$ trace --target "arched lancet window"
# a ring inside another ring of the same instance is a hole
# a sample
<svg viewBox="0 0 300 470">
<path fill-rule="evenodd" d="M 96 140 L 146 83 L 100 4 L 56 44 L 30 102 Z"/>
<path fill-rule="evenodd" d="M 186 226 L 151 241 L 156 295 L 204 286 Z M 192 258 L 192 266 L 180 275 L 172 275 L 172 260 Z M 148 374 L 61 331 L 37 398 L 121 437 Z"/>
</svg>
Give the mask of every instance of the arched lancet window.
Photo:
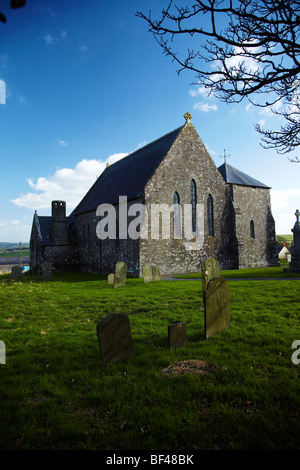
<svg viewBox="0 0 300 470">
<path fill-rule="evenodd" d="M 173 217 L 173 224 L 174 238 L 181 238 L 181 218 L 180 199 L 178 192 L 174 192 L 173 197 L 173 206 L 174 210 Z"/>
<path fill-rule="evenodd" d="M 254 223 L 252 219 L 250 222 L 250 237 L 254 239 L 255 237 L 255 232 Z"/>
<path fill-rule="evenodd" d="M 207 217 L 208 231 L 208 235 L 210 236 L 214 236 L 214 216 L 213 203 L 213 199 L 211 195 L 209 194 L 207 198 Z"/>
<path fill-rule="evenodd" d="M 194 180 L 192 179 L 190 182 L 190 195 L 192 214 L 191 212 L 192 220 L 192 232 L 196 233 L 196 230 L 197 226 L 196 215 L 197 195 L 196 184 Z"/>
</svg>

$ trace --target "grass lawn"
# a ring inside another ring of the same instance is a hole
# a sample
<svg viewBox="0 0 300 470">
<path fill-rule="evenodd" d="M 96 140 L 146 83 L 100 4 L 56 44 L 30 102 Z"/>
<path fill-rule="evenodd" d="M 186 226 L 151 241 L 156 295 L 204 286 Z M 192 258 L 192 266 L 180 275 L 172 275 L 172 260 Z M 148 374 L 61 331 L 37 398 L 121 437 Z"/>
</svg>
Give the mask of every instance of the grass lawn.
<svg viewBox="0 0 300 470">
<path fill-rule="evenodd" d="M 299 309 L 299 281 L 228 281 L 231 294 L 231 329 L 208 340 L 204 340 L 204 314 L 200 281 L 164 281 L 145 284 L 139 279 L 128 279 L 126 287 L 117 289 L 108 286 L 104 276 L 81 274 L 55 274 L 53 282 L 43 283 L 38 276 L 24 275 L 21 282 L 11 280 L 9 275 L 0 275 L 0 339 L 6 344 L 6 364 L 0 364 L 0 449 L 99 450 L 161 450 L 248 449 L 300 449 L 300 428 L 299 365 L 292 362 L 292 343 L 300 338 Z M 135 356 L 125 363 L 103 367 L 96 332 L 96 323 L 110 313 L 124 313 L 129 316 L 135 352 Z M 217 365 L 208 375 L 185 374 L 163 375 L 163 370 L 175 361 L 201 360 Z M 178 321 L 187 321 L 187 345 L 174 351 L 168 349 L 168 325 Z"/>
<path fill-rule="evenodd" d="M 289 267 L 287 261 L 282 261 L 280 266 L 278 267 L 255 268 L 243 269 L 228 270 L 220 271 L 220 276 L 229 279 L 236 278 L 240 279 L 241 278 L 249 279 L 250 278 L 272 278 L 276 279 L 293 278 L 300 278 L 300 273 L 294 273 L 284 272 L 284 269 Z M 201 272 L 197 273 L 187 274 L 173 276 L 174 278 L 183 279 L 183 278 L 190 279 L 201 279 Z"/>
</svg>

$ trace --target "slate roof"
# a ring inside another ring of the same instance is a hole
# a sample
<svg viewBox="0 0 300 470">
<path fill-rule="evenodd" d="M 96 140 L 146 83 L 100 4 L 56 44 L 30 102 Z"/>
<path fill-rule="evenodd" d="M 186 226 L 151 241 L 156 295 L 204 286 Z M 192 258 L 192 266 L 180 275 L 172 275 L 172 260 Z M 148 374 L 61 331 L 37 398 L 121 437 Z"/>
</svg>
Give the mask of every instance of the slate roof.
<svg viewBox="0 0 300 470">
<path fill-rule="evenodd" d="M 107 167 L 71 214 L 70 217 L 84 212 L 88 212 L 96 209 L 101 204 L 115 204 L 119 202 L 119 196 L 127 196 L 128 200 L 135 199 L 141 196 L 145 186 L 152 176 L 159 165 L 162 161 L 173 144 L 184 126 L 182 126 L 167 134 L 125 157 L 117 162 Z"/>
<path fill-rule="evenodd" d="M 52 245 L 50 240 L 51 228 L 52 220 L 52 216 L 37 216 L 37 223 L 38 223 L 43 245 Z M 70 218 L 66 216 L 66 221 L 68 238 L 70 243 L 74 243 L 74 238 L 72 232 L 70 228 Z"/>
<path fill-rule="evenodd" d="M 269 189 L 271 188 L 248 175 L 240 171 L 226 163 L 223 163 L 218 169 L 226 183 L 230 184 L 242 185 L 246 186 L 259 187 Z"/>
<path fill-rule="evenodd" d="M 40 228 L 42 239 L 43 244 L 50 245 L 50 237 L 51 225 L 52 217 L 50 216 L 38 216 L 38 220 Z"/>
</svg>

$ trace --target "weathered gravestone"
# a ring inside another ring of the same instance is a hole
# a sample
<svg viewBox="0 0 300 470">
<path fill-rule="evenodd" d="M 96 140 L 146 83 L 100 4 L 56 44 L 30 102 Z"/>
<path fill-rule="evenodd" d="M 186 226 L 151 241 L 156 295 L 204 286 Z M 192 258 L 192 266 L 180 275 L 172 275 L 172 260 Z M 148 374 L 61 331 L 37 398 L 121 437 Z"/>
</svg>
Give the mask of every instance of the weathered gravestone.
<svg viewBox="0 0 300 470">
<path fill-rule="evenodd" d="M 157 267 L 156 265 L 152 267 L 152 275 L 153 281 L 159 281 L 161 280 L 161 276 L 160 271 L 158 267 L 158 265 Z"/>
<path fill-rule="evenodd" d="M 17 280 L 22 279 L 22 267 L 18 266 L 13 266 L 11 270 L 11 278 Z"/>
<path fill-rule="evenodd" d="M 151 282 L 153 279 L 152 273 L 152 269 L 150 265 L 149 264 L 145 264 L 142 269 L 143 277 L 143 279 L 144 283 L 149 282 Z"/>
<path fill-rule="evenodd" d="M 114 280 L 114 288 L 116 288 L 126 286 L 127 266 L 128 265 L 124 262 L 118 262 L 116 265 L 115 269 Z"/>
<path fill-rule="evenodd" d="M 123 314 L 110 314 L 97 324 L 97 333 L 103 364 L 112 363 L 116 363 L 125 361 L 133 355 L 134 351 L 129 320 L 128 316 Z"/>
<path fill-rule="evenodd" d="M 208 258 L 202 265 L 201 269 L 202 273 L 202 288 L 203 292 L 205 291 L 209 282 L 212 278 L 216 278 L 220 277 L 220 273 L 219 264 L 217 260 L 213 258 Z"/>
<path fill-rule="evenodd" d="M 205 325 L 205 335 L 206 339 L 230 327 L 230 291 L 226 279 L 220 277 L 218 278 L 214 278 L 209 281 L 207 288 L 204 292 Z"/>
<path fill-rule="evenodd" d="M 42 276 L 44 281 L 52 281 L 52 267 L 50 262 L 44 261 L 41 265 L 42 272 Z"/>
<path fill-rule="evenodd" d="M 184 322 L 180 322 L 168 326 L 168 331 L 169 349 L 176 349 L 181 347 L 185 345 L 186 343 L 186 323 Z"/>
<path fill-rule="evenodd" d="M 114 283 L 114 273 L 112 273 L 108 275 L 107 279 L 108 285 L 113 285 Z"/>
</svg>

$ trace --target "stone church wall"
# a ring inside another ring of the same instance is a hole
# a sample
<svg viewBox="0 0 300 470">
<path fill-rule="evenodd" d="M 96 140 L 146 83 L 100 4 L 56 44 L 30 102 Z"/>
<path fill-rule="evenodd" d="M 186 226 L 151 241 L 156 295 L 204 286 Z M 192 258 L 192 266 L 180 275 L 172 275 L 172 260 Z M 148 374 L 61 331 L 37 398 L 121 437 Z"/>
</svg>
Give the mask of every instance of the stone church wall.
<svg viewBox="0 0 300 470">
<path fill-rule="evenodd" d="M 97 220 L 95 210 L 90 212 L 81 214 L 75 217 L 74 228 L 78 250 L 78 269 L 82 272 L 92 272 L 99 273 L 101 268 L 100 253 L 100 241 L 96 235 L 96 228 Z"/>
<path fill-rule="evenodd" d="M 100 221 L 100 217 L 93 211 L 76 216 L 75 225 L 76 237 L 78 241 L 78 256 L 80 271 L 85 272 L 91 272 L 107 274 L 114 272 L 116 263 L 120 261 L 126 262 L 128 275 L 138 276 L 139 272 L 138 241 L 129 237 L 126 239 L 119 239 L 119 226 L 118 222 L 119 218 L 119 208 L 117 204 L 115 207 L 116 211 L 116 239 L 105 238 L 101 240 L 97 234 L 97 225 Z M 141 202 L 137 200 L 135 201 L 129 201 L 127 205 L 127 211 L 132 204 Z M 128 223 L 130 223 L 132 218 L 128 218 Z"/>
<path fill-rule="evenodd" d="M 40 273 L 40 267 L 43 261 L 43 249 L 41 237 L 38 231 L 38 228 L 36 222 L 36 217 L 35 215 L 33 222 L 30 241 L 30 269 L 31 273 L 37 274 Z"/>
<path fill-rule="evenodd" d="M 272 222 L 268 217 L 270 205 L 270 194 L 269 189 L 262 188 L 233 185 L 233 202 L 235 210 L 236 224 L 236 234 L 238 242 L 239 258 L 239 268 L 273 266 L 277 265 L 275 252 L 276 248 L 275 239 L 275 229 L 269 226 Z M 273 254 L 272 251 L 272 240 L 273 242 Z M 250 224 L 252 224 L 252 234 Z"/>
<path fill-rule="evenodd" d="M 44 245 L 44 252 L 43 261 L 49 261 L 53 267 L 54 271 L 61 272 L 72 272 L 77 270 L 77 252 L 76 247 L 65 245 Z"/>
</svg>

